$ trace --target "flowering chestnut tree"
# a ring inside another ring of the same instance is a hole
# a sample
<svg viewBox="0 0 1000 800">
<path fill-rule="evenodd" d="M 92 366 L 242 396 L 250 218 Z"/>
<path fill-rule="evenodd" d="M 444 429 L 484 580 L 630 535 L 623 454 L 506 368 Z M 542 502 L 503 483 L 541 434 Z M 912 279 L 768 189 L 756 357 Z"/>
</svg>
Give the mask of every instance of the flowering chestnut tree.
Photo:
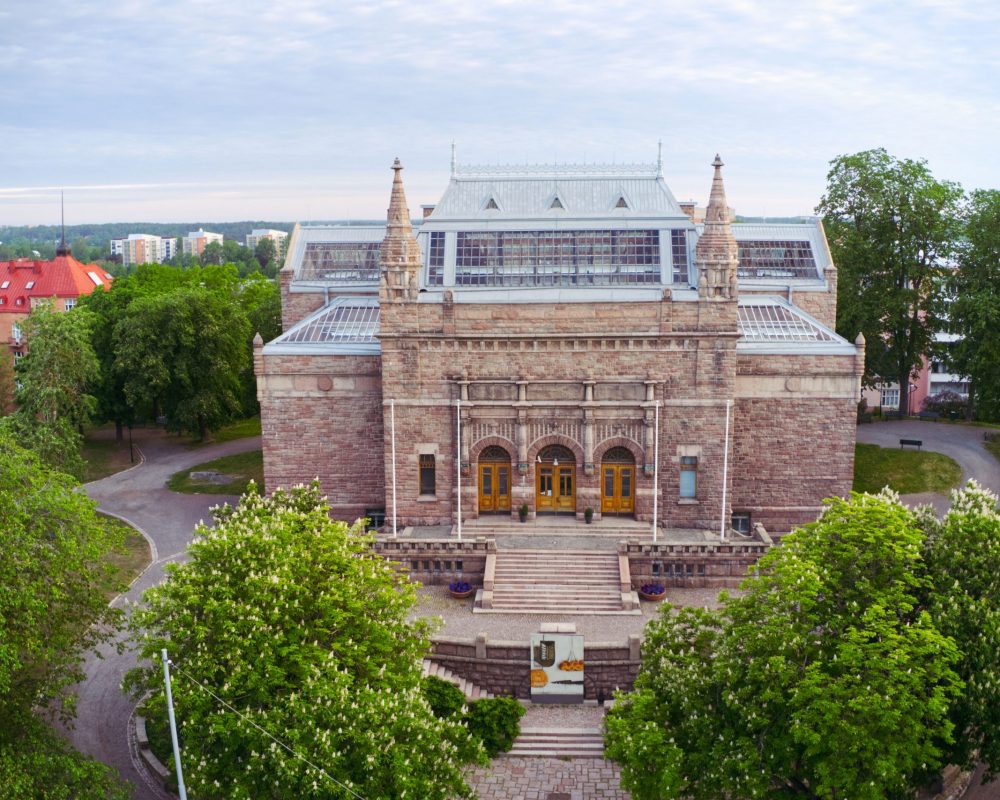
<svg viewBox="0 0 1000 800">
<path fill-rule="evenodd" d="M 909 788 L 926 782 L 943 764 L 954 727 L 947 712 L 963 686 L 954 668 L 960 656 L 954 641 L 939 631 L 924 605 L 931 588 L 924 559 L 925 537 L 917 517 L 890 493 L 830 500 L 819 520 L 788 535 L 760 561 L 739 597 L 724 597 L 720 611 L 667 609 L 648 626 L 642 666 L 633 693 L 621 695 L 607 721 L 608 755 L 622 763 L 623 782 L 635 798 L 743 799 L 806 798 L 869 800 L 909 796 Z"/>
<path fill-rule="evenodd" d="M 235 507 L 216 510 L 216 527 L 199 526 L 187 563 L 168 566 L 167 581 L 145 593 L 146 605 L 132 616 L 148 666 L 134 671 L 126 682 L 133 690 L 162 693 L 161 648 L 166 648 L 173 663 L 173 696 L 180 733 L 185 780 L 192 797 L 263 798 L 345 798 L 349 797 L 452 798 L 471 794 L 462 774 L 463 757 L 483 761 L 482 750 L 460 721 L 436 718 L 420 689 L 421 660 L 428 647 L 429 621 L 408 618 L 416 599 L 414 586 L 393 565 L 374 553 L 364 527 L 331 520 L 327 505 L 315 484 L 263 497 L 251 491 Z"/>
</svg>

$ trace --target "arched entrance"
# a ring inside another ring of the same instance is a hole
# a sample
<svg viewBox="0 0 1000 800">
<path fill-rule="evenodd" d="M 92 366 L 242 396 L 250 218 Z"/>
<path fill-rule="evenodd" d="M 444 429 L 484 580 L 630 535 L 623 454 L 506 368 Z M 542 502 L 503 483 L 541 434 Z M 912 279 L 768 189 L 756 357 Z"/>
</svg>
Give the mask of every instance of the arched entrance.
<svg viewBox="0 0 1000 800">
<path fill-rule="evenodd" d="M 576 462 L 574 454 L 567 447 L 560 445 L 550 445 L 541 450 L 536 460 L 536 513 L 576 513 Z"/>
<path fill-rule="evenodd" d="M 601 514 L 634 514 L 635 476 L 635 460 L 633 455 L 626 447 L 613 447 L 604 454 L 601 466 Z"/>
<path fill-rule="evenodd" d="M 505 513 L 511 510 L 511 461 L 509 453 L 502 447 L 494 445 L 487 447 L 480 453 L 478 463 L 479 513 Z"/>
</svg>

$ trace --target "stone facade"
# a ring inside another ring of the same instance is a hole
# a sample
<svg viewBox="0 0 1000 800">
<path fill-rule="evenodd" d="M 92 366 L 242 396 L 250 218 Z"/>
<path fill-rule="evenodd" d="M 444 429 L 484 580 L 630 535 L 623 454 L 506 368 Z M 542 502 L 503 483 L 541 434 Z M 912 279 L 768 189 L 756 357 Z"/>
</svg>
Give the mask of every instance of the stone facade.
<svg viewBox="0 0 1000 800">
<path fill-rule="evenodd" d="M 731 231 L 720 161 L 716 156 L 710 200 L 692 264 L 697 291 L 684 284 L 620 288 L 487 290 L 435 284 L 411 223 L 397 159 L 381 255 L 377 335 L 362 353 L 336 343 L 310 351 L 287 344 L 317 321 L 334 298 L 349 299 L 346 287 L 296 283 L 293 254 L 298 228 L 293 232 L 281 281 L 285 336 L 257 352 L 267 490 L 319 476 L 336 514 L 350 518 L 381 507 L 401 525 L 453 525 L 459 493 L 464 520 L 495 511 L 515 518 L 523 503 L 532 518 L 546 510 L 601 518 L 607 486 L 602 465 L 609 452 L 632 467 L 628 515 L 668 528 L 728 531 L 734 511 L 778 534 L 815 517 L 824 497 L 849 493 L 853 470 L 853 421 L 864 353 L 827 330 L 835 316 L 836 271 L 830 264 L 804 289 L 776 298 L 759 284 L 744 293 L 760 307 L 743 307 L 736 241 Z M 510 465 L 503 480 L 510 494 L 495 506 L 486 505 L 480 462 L 488 447 L 491 458 Z M 562 454 L 569 500 L 554 509 L 539 482 L 553 452 Z M 328 342 L 343 341 L 349 315 L 346 307 L 330 317 Z M 822 441 L 824 459 L 805 458 Z M 434 210 L 421 228 L 433 228 Z"/>
</svg>

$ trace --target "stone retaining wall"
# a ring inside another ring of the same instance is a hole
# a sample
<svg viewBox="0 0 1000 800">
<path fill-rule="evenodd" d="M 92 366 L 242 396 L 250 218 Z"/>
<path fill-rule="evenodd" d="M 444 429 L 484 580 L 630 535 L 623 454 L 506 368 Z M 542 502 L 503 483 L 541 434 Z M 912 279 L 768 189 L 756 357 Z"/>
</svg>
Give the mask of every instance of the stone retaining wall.
<svg viewBox="0 0 1000 800">
<path fill-rule="evenodd" d="M 482 586 L 487 553 L 496 551 L 495 541 L 480 538 L 460 540 L 450 539 L 379 539 L 374 546 L 378 553 L 408 569 L 410 577 L 426 585 L 443 585 L 456 581 L 466 581 L 476 586 Z"/>
<path fill-rule="evenodd" d="M 485 633 L 481 633 L 474 639 L 451 637 L 433 637 L 428 659 L 444 666 L 455 674 L 492 693 L 511 695 L 526 699 L 530 697 L 530 643 L 522 641 L 489 640 Z M 616 689 L 631 689 L 641 662 L 641 636 L 632 634 L 626 642 L 585 642 L 585 657 L 584 687 L 586 699 L 597 699 L 602 693 L 608 700 Z"/>
<path fill-rule="evenodd" d="M 769 550 L 771 544 L 759 541 L 745 542 L 685 544 L 647 544 L 624 542 L 619 545 L 619 552 L 628 556 L 633 586 L 638 587 L 644 583 L 657 582 L 669 587 L 703 588 L 707 587 L 736 588 L 746 576 L 749 568 Z"/>
</svg>

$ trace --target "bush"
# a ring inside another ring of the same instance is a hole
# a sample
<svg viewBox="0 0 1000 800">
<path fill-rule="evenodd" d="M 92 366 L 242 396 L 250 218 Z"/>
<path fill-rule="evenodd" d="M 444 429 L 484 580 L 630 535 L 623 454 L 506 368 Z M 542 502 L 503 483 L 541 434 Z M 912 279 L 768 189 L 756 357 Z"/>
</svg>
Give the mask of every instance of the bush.
<svg viewBox="0 0 1000 800">
<path fill-rule="evenodd" d="M 461 711 L 465 706 L 466 702 L 465 697 L 461 690 L 453 684 L 434 676 L 428 676 L 422 679 L 421 688 L 435 716 L 442 719 L 450 717 Z"/>
<path fill-rule="evenodd" d="M 923 402 L 923 410 L 946 414 L 954 412 L 961 416 L 965 416 L 968 405 L 968 400 L 957 393 L 952 391 L 945 390 L 939 393 L 926 397 Z"/>
<path fill-rule="evenodd" d="M 1000 442 L 1000 431 L 985 431 L 984 434 L 984 440 L 987 442 Z"/>
<path fill-rule="evenodd" d="M 510 749 L 520 730 L 519 721 L 525 712 L 524 708 L 515 698 L 499 697 L 479 700 L 473 703 L 466 717 L 467 724 L 471 735 L 481 740 L 484 748 L 491 758 Z"/>
</svg>

